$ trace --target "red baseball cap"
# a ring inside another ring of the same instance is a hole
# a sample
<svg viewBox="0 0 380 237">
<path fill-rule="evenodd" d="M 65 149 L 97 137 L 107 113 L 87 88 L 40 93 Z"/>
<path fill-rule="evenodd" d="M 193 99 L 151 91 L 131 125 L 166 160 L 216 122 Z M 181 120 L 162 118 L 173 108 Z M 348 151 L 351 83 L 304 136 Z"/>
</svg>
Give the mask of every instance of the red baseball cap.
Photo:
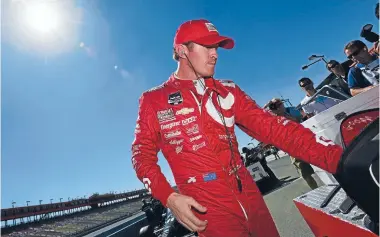
<svg viewBox="0 0 380 237">
<path fill-rule="evenodd" d="M 181 44 L 189 42 L 193 42 L 202 45 L 206 45 L 204 46 L 219 44 L 220 47 L 227 49 L 232 49 L 234 46 L 234 42 L 232 38 L 227 37 L 219 35 L 219 34 L 216 28 L 212 23 L 207 20 L 200 19 L 198 20 L 191 20 L 184 23 L 180 25 L 180 26 L 177 30 L 174 40 L 174 45 Z"/>
</svg>

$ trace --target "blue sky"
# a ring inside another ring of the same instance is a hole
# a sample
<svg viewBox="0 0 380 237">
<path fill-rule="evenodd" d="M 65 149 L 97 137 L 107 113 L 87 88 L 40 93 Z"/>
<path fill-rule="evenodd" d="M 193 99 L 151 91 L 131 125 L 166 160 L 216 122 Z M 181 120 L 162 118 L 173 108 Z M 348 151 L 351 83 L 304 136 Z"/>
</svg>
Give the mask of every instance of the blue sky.
<svg viewBox="0 0 380 237">
<path fill-rule="evenodd" d="M 300 70 L 311 54 L 325 54 L 328 59 L 345 60 L 342 47 L 351 40 L 359 38 L 361 27 L 368 22 L 378 26 L 374 13 L 375 0 L 267 1 L 235 1 L 223 4 L 219 1 L 141 1 L 101 0 L 75 2 L 72 8 L 78 13 L 69 24 L 74 28 L 60 46 L 49 45 L 50 51 L 34 48 L 28 40 L 20 37 L 16 40 L 2 34 L 2 104 L 1 203 L 2 207 L 9 207 L 12 201 L 16 201 L 17 205 L 25 205 L 27 200 L 36 205 L 41 198 L 44 203 L 52 199 L 82 197 L 97 192 L 132 190 L 144 187 L 137 179 L 132 168 L 130 147 L 132 143 L 139 97 L 142 92 L 165 81 L 176 68 L 176 64 L 171 58 L 173 37 L 178 25 L 189 19 L 206 18 L 213 22 L 221 33 L 233 37 L 237 45 L 232 51 L 220 50 L 216 78 L 232 79 L 262 105 L 280 93 L 296 105 L 304 97 L 297 85 L 297 80 L 306 75 L 318 83 L 328 74 L 323 64 L 318 64 L 305 71 Z M 174 179 L 165 160 L 160 156 L 160 165 L 170 181 Z M 247 144 L 251 139 L 238 130 L 237 135 L 241 145 Z"/>
</svg>

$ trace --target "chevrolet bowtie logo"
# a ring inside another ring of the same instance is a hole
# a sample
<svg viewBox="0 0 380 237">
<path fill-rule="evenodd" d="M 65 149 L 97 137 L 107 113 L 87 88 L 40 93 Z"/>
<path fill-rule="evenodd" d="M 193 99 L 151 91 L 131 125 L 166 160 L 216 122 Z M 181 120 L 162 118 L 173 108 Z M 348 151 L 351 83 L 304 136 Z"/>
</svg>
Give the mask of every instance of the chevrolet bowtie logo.
<svg viewBox="0 0 380 237">
<path fill-rule="evenodd" d="M 190 113 L 194 112 L 194 108 L 183 108 L 179 110 L 176 112 L 176 115 L 186 115 Z"/>
</svg>

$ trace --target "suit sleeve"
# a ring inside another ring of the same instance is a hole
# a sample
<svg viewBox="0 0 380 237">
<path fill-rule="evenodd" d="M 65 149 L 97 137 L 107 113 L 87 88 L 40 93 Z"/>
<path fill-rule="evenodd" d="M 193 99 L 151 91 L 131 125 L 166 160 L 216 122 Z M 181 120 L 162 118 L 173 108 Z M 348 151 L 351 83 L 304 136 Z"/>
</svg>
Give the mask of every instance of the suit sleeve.
<svg viewBox="0 0 380 237">
<path fill-rule="evenodd" d="M 253 100 L 236 85 L 236 93 L 237 101 L 235 109 L 236 109 L 236 123 L 245 133 L 266 144 L 271 144 L 280 149 L 286 152 L 293 157 L 314 165 L 331 173 L 335 173 L 337 169 L 338 163 L 342 154 L 342 148 L 331 141 L 319 136 L 317 136 L 311 131 L 298 123 L 281 116 L 277 116 L 259 107 L 254 100 Z"/>
<path fill-rule="evenodd" d="M 174 192 L 170 185 L 163 174 L 158 164 L 158 157 L 160 137 L 158 130 L 158 123 L 156 115 L 149 103 L 148 99 L 144 93 L 140 98 L 138 115 L 135 132 L 135 138 L 132 144 L 132 164 L 139 180 L 143 182 L 145 186 L 152 195 L 153 197 L 157 199 L 165 206 L 169 195 Z"/>
</svg>

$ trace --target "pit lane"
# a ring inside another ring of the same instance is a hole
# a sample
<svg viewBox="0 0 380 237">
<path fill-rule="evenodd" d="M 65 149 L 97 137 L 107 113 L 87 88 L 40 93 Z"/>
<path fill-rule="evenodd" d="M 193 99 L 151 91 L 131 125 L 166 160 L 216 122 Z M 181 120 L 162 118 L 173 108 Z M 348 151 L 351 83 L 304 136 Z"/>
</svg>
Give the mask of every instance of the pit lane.
<svg viewBox="0 0 380 237">
<path fill-rule="evenodd" d="M 291 163 L 289 156 L 285 155 L 281 159 L 268 161 L 268 165 L 282 182 L 282 185 L 272 190 L 264 195 L 264 199 L 274 220 L 281 237 L 315 237 L 296 207 L 293 201 L 294 198 L 310 191 L 311 190 L 304 181 L 304 180 L 300 178 L 298 172 Z M 318 184 L 321 185 L 317 180 Z"/>
<path fill-rule="evenodd" d="M 310 191 L 310 189 L 304 181 L 304 180 L 300 178 L 295 168 L 291 163 L 289 156 L 283 154 L 281 159 L 275 160 L 269 157 L 268 161 L 268 165 L 279 179 L 282 180 L 281 184 L 264 194 L 264 199 L 268 206 L 271 214 L 274 220 L 281 237 L 314 237 L 310 229 L 296 207 L 293 201 L 294 198 Z M 134 216 L 87 235 L 85 237 L 112 237 L 137 236 L 138 230 L 143 226 L 147 224 L 143 213 L 141 212 Z"/>
</svg>

